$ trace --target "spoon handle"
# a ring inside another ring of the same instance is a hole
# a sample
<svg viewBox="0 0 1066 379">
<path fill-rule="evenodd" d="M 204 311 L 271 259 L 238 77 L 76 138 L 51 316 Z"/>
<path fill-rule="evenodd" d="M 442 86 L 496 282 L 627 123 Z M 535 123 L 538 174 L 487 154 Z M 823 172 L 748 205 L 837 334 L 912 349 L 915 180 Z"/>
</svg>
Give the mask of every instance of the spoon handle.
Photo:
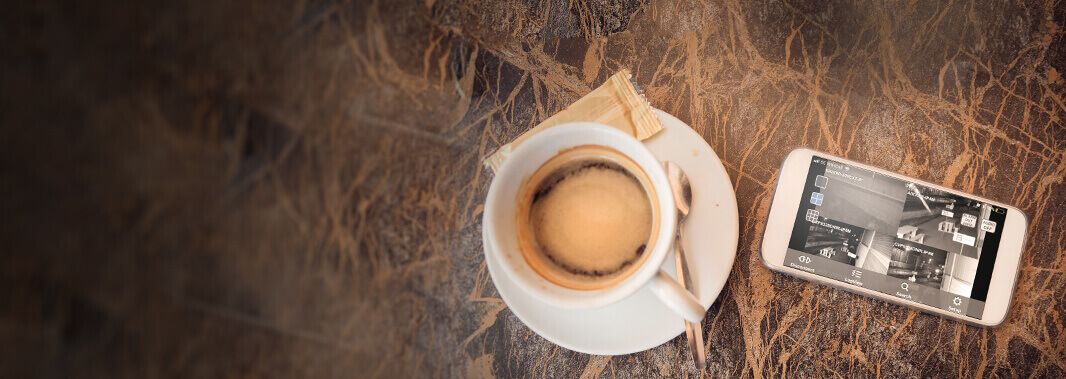
<svg viewBox="0 0 1066 379">
<path fill-rule="evenodd" d="M 702 330 L 702 322 L 692 322 L 685 320 L 684 322 L 686 335 L 689 347 L 696 369 L 702 371 L 706 366 L 706 360 Z M 678 233 L 675 239 L 675 265 L 677 277 L 679 284 L 687 290 L 691 291 L 692 283 L 686 257 L 683 248 L 681 233 Z"/>
</svg>

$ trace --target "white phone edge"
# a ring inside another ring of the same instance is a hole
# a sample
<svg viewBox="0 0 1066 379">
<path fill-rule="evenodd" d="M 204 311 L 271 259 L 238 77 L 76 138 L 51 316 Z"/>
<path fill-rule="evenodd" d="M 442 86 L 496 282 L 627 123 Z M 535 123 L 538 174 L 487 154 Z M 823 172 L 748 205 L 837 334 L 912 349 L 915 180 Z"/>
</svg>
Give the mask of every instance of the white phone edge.
<svg viewBox="0 0 1066 379">
<path fill-rule="evenodd" d="M 1025 246 L 1029 220 L 1026 214 L 1016 207 L 900 174 L 823 152 L 800 147 L 790 152 L 781 165 L 762 237 L 760 257 L 764 265 L 771 270 L 857 294 L 904 306 L 982 327 L 993 327 L 1005 322 L 1012 301 L 1013 293 L 1020 270 L 1021 256 Z M 801 200 L 803 187 L 810 165 L 810 161 L 814 154 L 862 168 L 1006 208 L 1007 213 L 982 317 L 978 319 L 946 311 L 927 305 L 841 282 L 783 265 L 785 255 L 795 219 Z"/>
</svg>

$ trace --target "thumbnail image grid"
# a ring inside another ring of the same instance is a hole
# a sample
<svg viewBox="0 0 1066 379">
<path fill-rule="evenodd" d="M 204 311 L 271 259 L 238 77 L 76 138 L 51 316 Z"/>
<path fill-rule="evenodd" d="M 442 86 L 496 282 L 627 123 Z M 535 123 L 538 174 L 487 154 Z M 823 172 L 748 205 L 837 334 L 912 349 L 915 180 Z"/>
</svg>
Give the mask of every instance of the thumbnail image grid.
<svg viewBox="0 0 1066 379">
<path fill-rule="evenodd" d="M 936 189 L 915 184 L 867 170 L 831 162 L 824 173 L 814 178 L 814 190 L 805 199 L 813 208 L 806 210 L 807 232 L 802 251 L 877 273 L 969 297 L 972 290 L 985 233 L 994 231 L 997 226 L 989 220 L 991 208 L 983 203 Z"/>
</svg>

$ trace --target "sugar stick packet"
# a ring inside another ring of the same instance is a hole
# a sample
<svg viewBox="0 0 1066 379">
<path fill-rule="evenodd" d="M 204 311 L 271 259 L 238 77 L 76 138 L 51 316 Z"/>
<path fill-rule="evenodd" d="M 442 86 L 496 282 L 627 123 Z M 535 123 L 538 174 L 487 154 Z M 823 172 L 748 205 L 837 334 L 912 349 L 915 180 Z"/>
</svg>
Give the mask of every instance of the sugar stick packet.
<svg viewBox="0 0 1066 379">
<path fill-rule="evenodd" d="M 645 140 L 664 128 L 652 111 L 650 104 L 634 81 L 629 71 L 624 69 L 607 78 L 607 81 L 566 108 L 540 123 L 511 142 L 502 146 L 484 161 L 485 165 L 495 172 L 517 146 L 535 133 L 554 126 L 571 122 L 595 122 L 614 127 L 631 134 L 639 140 Z"/>
</svg>

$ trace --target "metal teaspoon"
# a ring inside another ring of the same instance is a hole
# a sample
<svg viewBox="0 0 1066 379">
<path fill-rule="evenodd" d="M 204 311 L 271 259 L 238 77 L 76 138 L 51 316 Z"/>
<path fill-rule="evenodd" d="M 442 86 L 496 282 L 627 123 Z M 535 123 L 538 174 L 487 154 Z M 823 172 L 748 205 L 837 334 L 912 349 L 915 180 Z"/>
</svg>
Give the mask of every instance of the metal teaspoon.
<svg viewBox="0 0 1066 379">
<path fill-rule="evenodd" d="M 677 232 L 675 240 L 675 265 L 677 269 L 677 278 L 682 287 L 691 291 L 692 281 L 683 247 L 683 228 L 685 219 L 689 213 L 692 199 L 691 186 L 687 176 L 678 164 L 667 160 L 664 165 L 668 176 L 678 212 Z M 702 332 L 702 322 L 693 323 L 688 321 L 684 321 L 686 335 L 696 369 L 702 371 L 706 366 L 706 356 L 704 350 L 704 344 Z"/>
</svg>

